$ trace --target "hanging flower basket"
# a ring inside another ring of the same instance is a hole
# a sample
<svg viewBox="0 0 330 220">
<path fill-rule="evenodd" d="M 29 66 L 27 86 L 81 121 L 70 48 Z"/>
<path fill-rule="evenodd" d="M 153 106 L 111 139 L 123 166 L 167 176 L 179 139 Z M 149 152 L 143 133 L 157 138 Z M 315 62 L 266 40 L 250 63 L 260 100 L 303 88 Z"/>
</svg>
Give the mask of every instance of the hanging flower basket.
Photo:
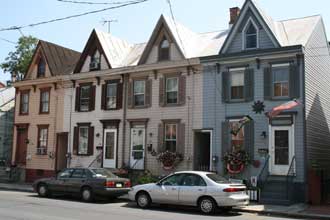
<svg viewBox="0 0 330 220">
<path fill-rule="evenodd" d="M 163 169 L 166 170 L 172 170 L 177 162 L 182 160 L 182 156 L 180 154 L 168 151 L 166 151 L 161 153 L 157 156 L 157 160 L 161 162 L 163 165 Z"/>
<path fill-rule="evenodd" d="M 231 174 L 238 174 L 242 172 L 243 172 L 244 169 L 246 165 L 247 165 L 250 163 L 250 159 L 248 155 L 245 151 L 241 150 L 237 151 L 235 151 L 227 153 L 224 155 L 223 160 L 225 162 L 227 171 Z"/>
</svg>

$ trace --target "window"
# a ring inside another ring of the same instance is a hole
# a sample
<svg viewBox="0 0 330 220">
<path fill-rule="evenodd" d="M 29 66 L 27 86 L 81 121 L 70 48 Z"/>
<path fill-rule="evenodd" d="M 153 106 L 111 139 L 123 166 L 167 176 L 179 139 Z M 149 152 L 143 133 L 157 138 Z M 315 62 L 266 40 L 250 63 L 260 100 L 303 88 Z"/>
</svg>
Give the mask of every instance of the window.
<svg viewBox="0 0 330 220">
<path fill-rule="evenodd" d="M 288 97 L 289 95 L 289 64 L 280 64 L 276 65 L 272 65 L 273 83 L 273 96 L 276 97 Z"/>
<path fill-rule="evenodd" d="M 37 155 L 46 155 L 47 153 L 48 134 L 48 125 L 46 126 L 38 126 L 38 140 Z"/>
<path fill-rule="evenodd" d="M 73 169 L 67 169 L 63 171 L 58 174 L 58 178 L 70 178 L 73 172 Z"/>
<path fill-rule="evenodd" d="M 101 56 L 99 52 L 98 51 L 97 49 L 93 55 L 92 57 L 91 55 L 90 66 L 90 71 L 95 70 L 99 70 L 100 68 L 101 60 Z"/>
<path fill-rule="evenodd" d="M 21 91 L 20 102 L 20 114 L 28 114 L 29 108 L 29 91 Z"/>
<path fill-rule="evenodd" d="M 46 90 L 41 90 L 40 93 L 40 113 L 49 113 L 49 104 L 50 94 L 50 90 L 48 89 Z"/>
<path fill-rule="evenodd" d="M 231 83 L 231 87 L 230 92 L 231 96 L 231 100 L 239 100 L 244 98 L 244 70 L 240 70 L 238 71 L 230 72 L 230 74 L 231 80 L 230 78 Z"/>
<path fill-rule="evenodd" d="M 199 176 L 194 174 L 186 174 L 184 178 L 183 177 L 182 186 L 206 186 L 206 184 L 204 180 Z"/>
<path fill-rule="evenodd" d="M 248 24 L 246 31 L 245 32 L 245 49 L 256 49 L 258 46 L 258 35 L 257 30 L 255 26 L 252 21 Z"/>
<path fill-rule="evenodd" d="M 243 149 L 244 145 L 244 127 L 241 127 L 241 124 L 239 119 L 237 120 L 232 120 L 228 123 L 230 123 L 231 137 L 231 149 L 238 150 Z"/>
<path fill-rule="evenodd" d="M 177 136 L 177 124 L 165 124 L 165 150 L 172 152 L 176 152 Z"/>
<path fill-rule="evenodd" d="M 43 58 L 40 58 L 38 65 L 37 72 L 37 77 L 44 77 L 45 75 L 46 65 Z"/>
<path fill-rule="evenodd" d="M 170 56 L 169 58 L 170 52 L 169 54 L 170 48 L 170 44 L 168 40 L 164 37 L 159 46 L 159 61 L 169 60 Z"/>
<path fill-rule="evenodd" d="M 116 106 L 117 100 L 117 84 L 115 83 L 109 83 L 111 84 L 107 84 L 106 99 L 106 109 L 114 109 L 118 106 Z"/>
<path fill-rule="evenodd" d="M 80 128 L 79 126 L 78 143 L 78 155 L 87 155 L 88 153 L 88 143 L 89 127 L 87 126 L 81 126 Z"/>
<path fill-rule="evenodd" d="M 75 169 L 72 174 L 71 177 L 72 178 L 86 178 L 86 174 L 84 169 Z"/>
<path fill-rule="evenodd" d="M 174 78 L 167 78 L 166 81 L 166 103 L 169 104 L 174 104 L 178 103 L 178 78 L 176 77 L 172 77 Z"/>
<path fill-rule="evenodd" d="M 89 85 L 85 85 L 80 87 L 80 111 L 89 111 L 91 94 L 91 86 Z"/>
<path fill-rule="evenodd" d="M 178 186 L 182 184 L 182 180 L 185 174 L 177 174 L 170 176 L 165 178 L 165 179 L 161 181 L 161 184 L 165 186 Z"/>
<path fill-rule="evenodd" d="M 134 82 L 134 106 L 144 106 L 145 104 L 145 81 L 143 80 L 137 80 L 135 81 Z"/>
</svg>

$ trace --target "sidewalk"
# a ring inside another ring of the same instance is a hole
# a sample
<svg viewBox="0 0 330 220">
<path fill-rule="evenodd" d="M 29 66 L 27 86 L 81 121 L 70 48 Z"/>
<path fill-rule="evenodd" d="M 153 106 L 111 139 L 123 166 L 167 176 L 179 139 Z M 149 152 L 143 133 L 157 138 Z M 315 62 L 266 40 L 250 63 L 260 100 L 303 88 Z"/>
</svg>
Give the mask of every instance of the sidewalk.
<svg viewBox="0 0 330 220">
<path fill-rule="evenodd" d="M 247 212 L 265 215 L 269 215 L 282 216 L 294 218 L 309 219 L 321 219 L 321 220 L 325 219 L 329 220 L 330 218 L 330 206 L 322 206 L 320 207 L 310 206 L 306 204 L 295 204 L 290 206 L 270 205 L 255 204 L 251 203 L 249 206 L 243 207 L 235 208 L 235 210 L 243 212 Z"/>
<path fill-rule="evenodd" d="M 0 190 L 8 190 L 12 191 L 29 192 L 33 192 L 33 189 L 31 184 L 26 184 L 22 183 L 24 184 L 12 183 L 0 183 Z"/>
</svg>

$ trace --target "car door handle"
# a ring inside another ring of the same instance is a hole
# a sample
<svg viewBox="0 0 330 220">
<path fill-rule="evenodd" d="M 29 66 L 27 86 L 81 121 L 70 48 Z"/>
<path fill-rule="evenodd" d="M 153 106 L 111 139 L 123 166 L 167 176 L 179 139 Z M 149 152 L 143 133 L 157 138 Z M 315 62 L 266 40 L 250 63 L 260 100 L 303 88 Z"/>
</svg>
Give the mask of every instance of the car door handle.
<svg viewBox="0 0 330 220">
<path fill-rule="evenodd" d="M 203 189 L 198 189 L 198 191 L 203 191 Z"/>
<path fill-rule="evenodd" d="M 173 191 L 177 190 L 175 189 L 177 188 L 172 188 Z"/>
</svg>

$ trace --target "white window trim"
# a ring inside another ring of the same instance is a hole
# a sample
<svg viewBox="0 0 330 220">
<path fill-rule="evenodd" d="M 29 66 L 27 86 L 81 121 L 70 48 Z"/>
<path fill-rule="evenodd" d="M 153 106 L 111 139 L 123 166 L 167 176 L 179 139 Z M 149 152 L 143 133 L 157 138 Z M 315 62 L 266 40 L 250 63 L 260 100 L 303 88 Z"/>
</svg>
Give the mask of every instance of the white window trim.
<svg viewBox="0 0 330 220">
<path fill-rule="evenodd" d="M 244 94 L 245 80 L 244 82 L 245 76 L 245 72 L 244 72 L 246 68 L 244 67 L 242 68 L 231 68 L 229 71 L 229 84 L 230 88 L 229 93 L 230 97 L 229 95 L 229 100 L 233 102 L 239 102 L 244 100 L 245 99 Z M 232 74 L 238 72 L 242 72 L 243 70 L 243 98 L 237 99 L 232 99 L 232 94 L 231 90 L 232 84 Z"/>
<path fill-rule="evenodd" d="M 166 99 L 166 103 L 169 104 L 178 104 L 179 100 L 179 77 L 169 77 L 167 78 L 166 79 L 165 87 Z M 167 93 L 169 92 L 177 92 L 177 102 L 175 103 L 167 103 Z M 177 90 L 174 90 L 170 91 L 167 89 L 168 81 L 169 80 L 171 79 L 176 79 L 177 81 Z"/>
<path fill-rule="evenodd" d="M 274 91 L 274 89 L 275 83 L 282 83 L 280 84 L 284 83 L 288 83 L 288 89 L 290 92 L 290 72 L 288 75 L 288 80 L 286 81 L 277 81 L 275 82 L 274 79 L 274 75 L 273 71 L 271 71 L 272 77 L 272 92 L 271 90 L 272 94 L 272 97 L 275 99 L 286 99 L 290 97 L 290 94 L 287 95 L 289 96 L 275 96 Z M 290 63 L 281 63 L 277 64 L 273 64 L 271 65 L 271 69 L 275 68 L 286 67 L 290 67 Z M 281 88 L 281 94 L 282 92 L 282 86 Z"/>
<path fill-rule="evenodd" d="M 259 44 L 259 29 L 257 25 L 254 20 L 250 17 L 246 23 L 243 29 L 242 34 L 242 50 L 250 50 L 259 49 L 260 45 Z M 257 36 L 257 47 L 255 48 L 246 48 L 246 31 L 250 24 L 251 24 L 255 27 Z"/>
<path fill-rule="evenodd" d="M 110 108 L 110 109 L 114 109 L 117 108 L 117 96 L 118 90 L 117 92 L 118 88 L 118 84 L 116 83 L 108 83 L 106 87 L 107 88 L 106 95 L 106 108 L 108 108 L 108 98 L 115 98 L 115 106 L 114 108 Z M 108 87 L 110 86 L 116 86 L 116 94 L 113 96 L 108 96 Z"/>
<path fill-rule="evenodd" d="M 146 80 L 137 80 L 133 81 L 133 94 L 134 100 L 133 98 L 134 106 L 136 106 L 135 103 L 135 96 L 138 95 L 144 95 L 144 104 L 142 105 L 137 105 L 137 107 L 141 106 L 145 106 L 146 104 Z M 144 93 L 135 93 L 135 82 L 138 82 L 136 81 L 140 81 L 144 82 Z"/>
<path fill-rule="evenodd" d="M 79 155 L 87 155 L 88 153 L 88 149 L 89 135 L 89 131 L 90 127 L 88 126 L 79 126 L 78 129 L 78 148 L 77 150 Z M 87 129 L 87 149 L 86 153 L 79 153 L 80 151 L 80 140 L 81 134 L 80 129 Z"/>
</svg>

